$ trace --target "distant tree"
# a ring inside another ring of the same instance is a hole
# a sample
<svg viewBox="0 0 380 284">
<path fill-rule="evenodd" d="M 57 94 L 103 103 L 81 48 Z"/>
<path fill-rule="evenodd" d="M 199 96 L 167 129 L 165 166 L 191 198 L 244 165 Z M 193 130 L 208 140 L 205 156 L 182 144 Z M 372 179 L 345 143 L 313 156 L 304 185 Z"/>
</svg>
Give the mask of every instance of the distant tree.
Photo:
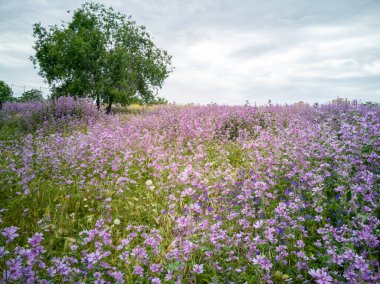
<svg viewBox="0 0 380 284">
<path fill-rule="evenodd" d="M 54 25 L 47 28 L 42 27 L 40 23 L 34 25 L 33 34 L 35 38 L 35 55 L 31 57 L 35 67 L 39 65 L 39 74 L 43 76 L 52 88 L 55 96 L 67 95 L 77 97 L 90 97 L 96 99 L 99 108 L 100 102 L 107 103 L 107 110 L 109 114 L 113 102 L 118 102 L 124 104 L 130 104 L 138 99 L 146 103 L 153 101 L 158 91 L 171 71 L 171 57 L 163 50 L 156 47 L 143 26 L 137 26 L 130 16 L 124 15 L 102 5 L 91 3 L 85 3 L 79 9 L 75 10 L 71 21 L 60 26 Z"/>
<path fill-rule="evenodd" d="M 375 107 L 380 106 L 380 103 L 377 103 L 372 101 L 368 101 L 363 104 L 366 106 Z M 357 105 L 357 102 L 356 103 Z"/>
<path fill-rule="evenodd" d="M 20 102 L 37 101 L 41 101 L 43 100 L 43 96 L 41 91 L 37 89 L 30 89 L 32 90 L 25 91 L 18 100 Z"/>
<path fill-rule="evenodd" d="M 5 81 L 0 80 L 0 109 L 2 109 L 3 103 L 8 101 L 12 101 L 13 99 L 13 92 L 10 86 L 4 82 Z"/>
<path fill-rule="evenodd" d="M 149 104 L 156 105 L 163 105 L 168 104 L 168 101 L 164 98 L 160 97 L 156 97 L 155 99 L 150 102 L 149 103 Z"/>
</svg>

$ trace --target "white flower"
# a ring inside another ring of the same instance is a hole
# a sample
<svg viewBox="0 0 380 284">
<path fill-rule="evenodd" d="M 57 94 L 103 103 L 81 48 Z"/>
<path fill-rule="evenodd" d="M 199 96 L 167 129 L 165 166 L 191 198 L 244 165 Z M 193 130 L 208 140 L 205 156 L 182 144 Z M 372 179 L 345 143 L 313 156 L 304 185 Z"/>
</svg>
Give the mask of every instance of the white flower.
<svg viewBox="0 0 380 284">
<path fill-rule="evenodd" d="M 152 191 L 155 189 L 155 186 L 152 185 L 148 188 Z"/>
<path fill-rule="evenodd" d="M 147 180 L 146 183 L 147 188 L 148 187 L 152 186 L 153 182 L 151 180 Z"/>
<path fill-rule="evenodd" d="M 121 219 L 115 218 L 113 222 L 115 225 L 120 225 L 121 221 L 119 220 Z"/>
</svg>

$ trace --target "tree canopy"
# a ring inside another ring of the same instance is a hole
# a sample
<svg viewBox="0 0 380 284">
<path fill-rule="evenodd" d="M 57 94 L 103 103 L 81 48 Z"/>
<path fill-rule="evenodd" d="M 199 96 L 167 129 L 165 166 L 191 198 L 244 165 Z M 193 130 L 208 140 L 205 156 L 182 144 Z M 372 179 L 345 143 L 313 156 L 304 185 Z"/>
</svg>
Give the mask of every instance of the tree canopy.
<svg viewBox="0 0 380 284">
<path fill-rule="evenodd" d="M 21 96 L 18 100 L 20 102 L 37 101 L 41 101 L 43 100 L 43 96 L 41 91 L 37 89 L 33 89 L 23 92 Z"/>
<path fill-rule="evenodd" d="M 35 38 L 35 55 L 31 57 L 35 67 L 39 66 L 39 74 L 44 77 L 53 90 L 55 96 L 67 95 L 77 97 L 90 97 L 96 99 L 98 104 L 103 102 L 108 104 L 107 111 L 111 110 L 112 102 L 118 102 L 124 104 L 129 104 L 137 100 L 146 103 L 154 101 L 158 91 L 171 71 L 171 58 L 166 51 L 155 46 L 144 26 L 138 26 L 130 17 L 98 4 L 86 3 L 73 12 L 73 17 L 69 23 L 64 23 L 60 26 L 55 25 L 44 28 L 39 22 L 33 26 L 33 34 Z"/>
<path fill-rule="evenodd" d="M 7 84 L 4 81 L 0 80 L 0 110 L 2 107 L 3 102 L 10 101 L 14 100 L 13 99 L 13 92 L 11 87 Z"/>
</svg>

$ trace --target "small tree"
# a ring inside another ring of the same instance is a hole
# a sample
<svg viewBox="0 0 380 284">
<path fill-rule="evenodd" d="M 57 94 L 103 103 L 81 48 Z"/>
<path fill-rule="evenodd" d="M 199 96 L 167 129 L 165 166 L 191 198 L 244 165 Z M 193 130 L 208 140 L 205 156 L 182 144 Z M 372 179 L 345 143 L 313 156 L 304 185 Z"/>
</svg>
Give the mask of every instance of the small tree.
<svg viewBox="0 0 380 284">
<path fill-rule="evenodd" d="M 55 95 L 67 95 L 77 97 L 90 97 L 96 99 L 99 108 L 101 101 L 107 104 L 107 112 L 111 111 L 112 102 L 118 102 L 124 104 L 129 104 L 138 98 L 147 104 L 153 100 L 170 72 L 171 57 L 163 50 L 156 47 L 143 26 L 139 26 L 127 16 L 117 12 L 110 8 L 106 9 L 102 4 L 85 3 L 79 9 L 75 10 L 70 22 L 61 26 L 54 25 L 47 28 L 42 27 L 39 23 L 34 25 L 35 49 L 36 53 L 31 59 L 35 66 L 39 66 L 39 74 L 43 76 L 52 88 Z"/>
<path fill-rule="evenodd" d="M 30 89 L 32 90 L 25 91 L 18 100 L 20 102 L 37 101 L 41 101 L 43 100 L 43 96 L 41 91 L 37 89 Z"/>
<path fill-rule="evenodd" d="M 2 109 L 3 103 L 7 101 L 12 101 L 13 99 L 13 92 L 10 86 L 4 82 L 5 81 L 0 80 L 0 109 Z"/>
</svg>

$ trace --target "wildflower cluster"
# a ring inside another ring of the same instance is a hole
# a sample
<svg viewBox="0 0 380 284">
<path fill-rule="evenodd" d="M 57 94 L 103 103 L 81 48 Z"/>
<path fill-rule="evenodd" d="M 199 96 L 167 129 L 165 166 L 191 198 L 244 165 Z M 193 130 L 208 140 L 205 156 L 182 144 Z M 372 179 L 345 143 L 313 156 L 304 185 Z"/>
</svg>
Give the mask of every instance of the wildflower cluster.
<svg viewBox="0 0 380 284">
<path fill-rule="evenodd" d="M 30 134 L 13 143 L 0 143 L 0 281 L 32 283 L 84 283 L 376 283 L 380 282 L 378 251 L 379 247 L 380 107 L 344 104 L 340 105 L 302 106 L 233 107 L 212 105 L 206 106 L 161 106 L 137 116 L 116 115 L 105 120 L 99 117 L 87 126 L 87 131 L 74 130 L 68 136 L 58 132 L 50 135 Z"/>
<path fill-rule="evenodd" d="M 23 103 L 5 103 L 0 113 L 0 123 L 3 125 L 15 125 L 20 130 L 24 132 L 29 132 L 38 130 L 45 133 L 51 133 L 57 131 L 61 132 L 68 128 L 74 128 L 79 125 L 82 125 L 100 117 L 101 113 L 97 111 L 96 107 L 87 100 L 83 99 L 75 99 L 71 97 L 60 97 L 54 100 L 40 101 L 34 101 Z"/>
</svg>

